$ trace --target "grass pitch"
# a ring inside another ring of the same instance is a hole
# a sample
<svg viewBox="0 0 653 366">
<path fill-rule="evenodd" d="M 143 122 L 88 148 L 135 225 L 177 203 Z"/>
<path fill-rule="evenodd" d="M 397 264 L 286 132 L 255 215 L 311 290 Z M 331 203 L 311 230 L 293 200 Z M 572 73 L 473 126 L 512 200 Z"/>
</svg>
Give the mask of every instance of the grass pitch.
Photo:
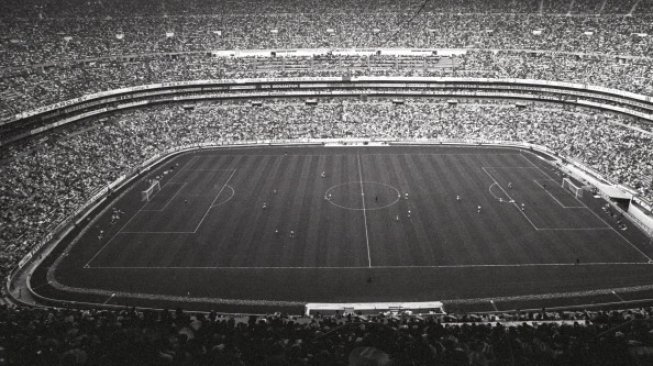
<svg viewBox="0 0 653 366">
<path fill-rule="evenodd" d="M 553 293 L 584 292 L 585 300 L 567 300 L 562 303 L 620 301 L 621 295 L 592 294 L 596 289 L 651 284 L 653 247 L 632 225 L 625 233 L 615 228 L 614 219 L 597 209 L 602 202 L 586 194 L 581 200 L 561 187 L 562 176 L 541 158 L 529 152 L 515 149 L 475 147 L 283 147 L 215 149 L 188 153 L 167 161 L 110 204 L 86 229 L 53 268 L 57 281 L 73 288 L 102 290 L 66 295 L 97 302 L 108 292 L 123 294 L 109 299 L 115 304 L 141 304 L 127 293 L 137 294 L 149 305 L 179 303 L 204 309 L 220 306 L 220 298 L 239 309 L 261 305 L 295 307 L 304 302 L 379 301 L 417 301 L 481 299 L 472 310 L 492 310 L 507 306 L 521 307 L 514 296 L 528 296 L 522 304 L 537 307 L 531 297 L 544 296 L 537 304 L 555 305 Z M 147 179 L 159 177 L 162 188 L 146 202 L 140 201 L 140 192 L 148 187 Z M 117 223 L 110 223 L 111 207 L 124 211 Z"/>
</svg>

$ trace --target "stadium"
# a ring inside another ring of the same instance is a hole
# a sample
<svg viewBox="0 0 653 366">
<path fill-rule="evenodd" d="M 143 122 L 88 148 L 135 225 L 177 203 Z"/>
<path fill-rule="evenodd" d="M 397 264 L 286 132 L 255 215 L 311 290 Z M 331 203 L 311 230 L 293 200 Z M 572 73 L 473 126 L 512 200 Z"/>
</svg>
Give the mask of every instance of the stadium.
<svg viewBox="0 0 653 366">
<path fill-rule="evenodd" d="M 0 3 L 0 177 L 0 268 L 5 279 L 0 300 L 0 365 L 646 365 L 653 361 L 653 6 L 652 0 L 503 0 L 475 1 L 404 0 L 242 1 L 10 0 Z"/>
</svg>

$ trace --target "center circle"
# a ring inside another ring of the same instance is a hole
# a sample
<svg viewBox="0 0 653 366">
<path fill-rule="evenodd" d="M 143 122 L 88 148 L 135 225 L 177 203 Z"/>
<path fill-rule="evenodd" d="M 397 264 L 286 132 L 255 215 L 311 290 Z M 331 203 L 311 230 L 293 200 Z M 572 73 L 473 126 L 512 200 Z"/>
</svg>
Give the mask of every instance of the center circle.
<svg viewBox="0 0 653 366">
<path fill-rule="evenodd" d="M 401 197 L 399 190 L 392 186 L 384 183 L 376 182 L 357 181 L 355 182 L 348 182 L 330 187 L 325 193 L 324 198 L 333 205 L 340 208 L 351 210 L 365 210 L 369 211 L 383 209 L 391 206 L 397 203 Z"/>
</svg>

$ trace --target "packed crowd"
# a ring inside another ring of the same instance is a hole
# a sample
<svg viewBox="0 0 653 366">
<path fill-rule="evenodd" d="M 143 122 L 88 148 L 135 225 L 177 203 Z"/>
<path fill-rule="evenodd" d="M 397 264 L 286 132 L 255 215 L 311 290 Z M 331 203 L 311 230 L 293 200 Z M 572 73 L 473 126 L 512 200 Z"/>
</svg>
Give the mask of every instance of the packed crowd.
<svg viewBox="0 0 653 366">
<path fill-rule="evenodd" d="M 653 309 L 637 309 L 625 311 L 588 311 L 566 314 L 548 312 L 501 314 L 481 317 L 449 315 L 442 317 L 423 317 L 401 314 L 358 315 L 297 317 L 280 314 L 244 317 L 186 313 L 181 310 L 156 312 L 127 309 L 119 311 L 101 311 L 18 309 L 0 308 L 0 365 L 7 365 L 235 365 L 371 365 L 454 365 L 458 366 L 525 365 L 603 365 L 618 366 L 650 364 L 653 359 L 653 337 L 650 330 L 653 325 Z"/>
<path fill-rule="evenodd" d="M 612 55 L 648 56 L 653 53 L 651 21 L 653 14 L 626 17 L 622 15 L 584 16 L 568 17 L 557 15 L 515 14 L 469 14 L 422 12 L 416 17 L 402 11 L 364 10 L 348 13 L 340 8 L 323 13 L 263 13 L 259 11 L 248 13 L 224 13 L 202 16 L 76 18 L 72 23 L 69 18 L 9 19 L 0 23 L 0 31 L 7 36 L 0 39 L 0 66 L 8 67 L 77 62 L 84 59 L 141 54 L 180 52 L 209 52 L 213 50 L 236 49 L 389 47 L 438 48 L 525 49 Z"/>
<path fill-rule="evenodd" d="M 467 14 L 422 12 L 415 19 L 403 12 L 380 9 L 348 13 L 340 8 L 324 13 L 260 13 L 221 13 L 203 16 L 77 18 L 73 23 L 69 18 L 19 19 L 3 19 L 0 29 L 6 36 L 0 39 L 0 67 L 10 67 L 77 62 L 81 59 L 155 53 L 184 52 L 203 52 L 226 49 L 318 48 L 383 47 L 517 49 L 546 50 L 560 52 L 594 53 L 610 55 L 646 56 L 652 54 L 651 25 L 652 14 L 629 17 L 610 15 L 595 17 L 522 14 Z"/>
<path fill-rule="evenodd" d="M 232 58 L 212 57 L 205 55 L 189 55 L 134 58 L 130 60 L 99 60 L 91 63 L 39 69 L 25 69 L 18 73 L 9 73 L 0 78 L 0 120 L 9 118 L 20 112 L 91 93 L 131 86 L 173 81 L 233 78 L 325 76 L 404 76 L 514 78 L 560 81 L 602 86 L 653 96 L 653 58 L 623 59 L 601 56 L 577 56 L 566 54 L 520 52 L 516 51 L 469 51 L 465 54 L 454 57 L 381 55 L 369 56 L 280 57 L 276 58 L 244 57 Z"/>
<path fill-rule="evenodd" d="M 34 0 L 27 1 L 10 0 L 0 3 L 0 79 L 0 121 L 26 110 L 93 92 L 162 81 L 233 77 L 246 77 L 377 75 L 512 77 L 582 82 L 653 95 L 653 22 L 653 6 L 650 1 L 635 0 L 594 2 L 587 0 L 518 1 L 506 0 L 479 1 L 345 0 L 313 1 L 279 0 L 219 1 L 195 0 L 190 3 L 171 0 L 152 2 L 115 1 L 110 4 L 100 1 L 65 0 L 56 4 Z M 293 57 L 285 60 L 248 58 L 211 58 L 212 50 L 295 48 L 348 48 L 352 47 L 454 48 L 476 50 L 456 59 L 440 61 L 416 57 L 401 59 L 392 56 L 316 58 Z"/>
<path fill-rule="evenodd" d="M 162 0 L 154 2 L 135 2 L 128 0 L 114 0 L 110 2 L 98 0 L 61 0 L 53 3 L 41 0 L 6 0 L 1 5 L 0 9 L 3 13 L 13 17 L 36 17 L 40 15 L 48 17 L 73 17 L 82 14 L 86 16 L 110 16 L 115 17 L 129 15 L 160 15 L 201 14 L 226 12 L 243 13 L 292 13 L 327 13 L 339 8 L 345 12 L 376 11 L 415 11 L 423 7 L 424 12 L 475 13 L 514 13 L 590 15 L 611 14 L 645 14 L 653 12 L 653 4 L 647 1 L 629 0 L 608 0 L 604 1 L 584 0 L 567 1 L 563 0 L 516 0 L 448 0 L 426 1 L 402 0 L 279 0 L 272 1 L 260 0 L 191 0 L 182 2 L 177 0 Z"/>
<path fill-rule="evenodd" d="M 643 198 L 653 201 L 653 133 L 645 130 L 637 120 L 586 110 L 566 111 L 553 106 L 533 104 L 520 109 L 507 102 L 492 101 L 464 103 L 454 106 L 442 102 L 421 100 L 407 100 L 405 104 L 395 104 L 389 100 L 335 100 L 322 100 L 315 106 L 306 105 L 303 100 L 270 100 L 257 107 L 245 102 L 199 104 L 191 112 L 178 105 L 162 106 L 129 111 L 62 129 L 0 151 L 0 206 L 4 208 L 0 213 L 3 229 L 0 233 L 0 250 L 1 274 L 5 276 L 23 255 L 41 241 L 49 231 L 83 204 L 98 190 L 153 156 L 174 147 L 199 143 L 234 143 L 240 141 L 355 137 L 401 139 L 493 140 L 529 142 L 545 146 L 562 155 L 586 164 L 608 178 L 637 190 Z"/>
</svg>

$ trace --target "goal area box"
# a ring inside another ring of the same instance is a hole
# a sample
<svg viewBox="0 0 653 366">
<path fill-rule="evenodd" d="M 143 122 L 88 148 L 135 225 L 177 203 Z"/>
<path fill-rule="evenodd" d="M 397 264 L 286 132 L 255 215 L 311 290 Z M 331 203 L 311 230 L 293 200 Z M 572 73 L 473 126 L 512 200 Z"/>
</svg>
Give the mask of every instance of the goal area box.
<svg viewBox="0 0 653 366">
<path fill-rule="evenodd" d="M 146 190 L 141 191 L 141 201 L 150 201 L 151 197 L 157 192 L 161 190 L 161 188 L 159 180 L 153 180 L 150 185 Z"/>
<path fill-rule="evenodd" d="M 583 195 L 583 187 L 579 187 L 572 182 L 569 178 L 563 178 L 562 185 L 562 187 L 570 192 L 577 198 L 581 198 Z"/>
<path fill-rule="evenodd" d="M 431 302 L 385 302 L 363 303 L 307 303 L 305 306 L 305 315 L 309 316 L 318 313 L 325 315 L 331 315 L 337 313 L 344 315 L 351 314 L 368 314 L 391 313 L 401 313 L 410 312 L 414 314 L 427 315 L 446 315 L 443 303 L 439 301 L 433 301 Z"/>
</svg>

